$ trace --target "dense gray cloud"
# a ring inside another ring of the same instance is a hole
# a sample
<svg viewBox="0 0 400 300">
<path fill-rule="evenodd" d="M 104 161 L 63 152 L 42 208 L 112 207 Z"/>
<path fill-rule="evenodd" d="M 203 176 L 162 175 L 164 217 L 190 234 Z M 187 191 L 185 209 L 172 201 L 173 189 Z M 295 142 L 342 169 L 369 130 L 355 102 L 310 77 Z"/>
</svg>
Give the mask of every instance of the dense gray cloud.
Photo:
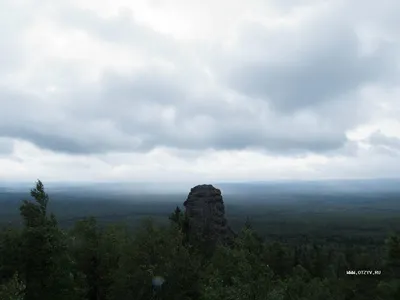
<svg viewBox="0 0 400 300">
<path fill-rule="evenodd" d="M 393 156 L 400 156 L 400 138 L 388 136 L 379 131 L 375 132 L 369 136 L 368 141 L 372 146 L 376 147 L 380 150 L 384 152 Z"/>
<path fill-rule="evenodd" d="M 357 93 L 364 85 L 390 83 L 398 71 L 396 63 L 397 41 L 379 42 L 375 51 L 360 55 L 361 42 L 355 30 L 363 16 L 358 14 L 352 21 L 348 8 L 339 8 L 330 14 L 323 10 L 319 16 L 292 26 L 269 29 L 255 21 L 242 26 L 234 46 L 228 49 L 221 45 L 201 45 L 195 42 L 182 41 L 156 31 L 137 21 L 128 10 L 122 9 L 119 15 L 108 18 L 101 16 L 94 11 L 74 7 L 60 1 L 64 5 L 50 9 L 52 18 L 61 31 L 75 30 L 86 34 L 98 42 L 130 50 L 147 66 L 126 72 L 107 67 L 101 69 L 97 80 L 86 80 L 80 73 L 86 71 L 81 60 L 45 56 L 30 83 L 41 87 L 40 91 L 23 90 L 16 86 L 0 86 L 0 136 L 27 140 L 44 149 L 72 154 L 90 154 L 116 152 L 146 152 L 161 146 L 191 150 L 237 150 L 250 149 L 270 154 L 291 155 L 310 153 L 329 153 L 346 150 L 350 143 L 345 132 L 368 120 L 374 110 Z M 7 52 L 2 52 L 3 60 L 17 45 L 18 35 L 9 34 L 13 29 L 11 21 L 6 21 L 11 30 L 7 32 Z M 45 85 L 54 85 L 58 89 L 52 93 L 43 91 Z M 9 18 L 23 26 L 22 15 Z M 309 1 L 300 1 L 302 5 L 311 5 Z M 111 61 L 119 59 L 115 57 L 103 57 Z M 27 57 L 35 57 L 26 49 Z"/>
<path fill-rule="evenodd" d="M 334 11 L 323 20 L 317 18 L 318 22 L 312 21 L 299 29 L 284 30 L 278 34 L 269 30 L 260 24 L 251 24 L 245 28 L 237 43 L 241 58 L 248 52 L 248 58 L 239 59 L 235 56 L 226 61 L 225 71 L 222 67 L 215 71 L 221 73 L 222 79 L 233 89 L 250 96 L 263 99 L 278 111 L 289 114 L 301 109 L 315 109 L 326 102 L 335 101 L 369 84 L 394 83 L 393 79 L 399 74 L 397 66 L 399 45 L 394 42 L 383 41 L 370 53 L 361 53 L 362 45 L 353 20 L 340 16 L 344 13 L 342 9 L 338 12 Z"/>
<path fill-rule="evenodd" d="M 0 157 L 4 156 L 9 155 L 13 152 L 14 146 L 14 145 L 13 141 L 14 140 L 2 137 L 0 139 Z"/>
<path fill-rule="evenodd" d="M 345 135 L 330 128 L 314 128 L 315 124 L 304 118 L 281 119 L 262 105 L 258 111 L 248 108 L 246 101 L 237 106 L 228 105 L 219 97 L 209 99 L 210 95 L 199 96 L 191 95 L 187 88 L 177 86 L 178 81 L 166 76 L 154 76 L 152 79 L 140 74 L 130 80 L 113 75 L 104 76 L 99 92 L 95 89 L 80 93 L 76 92 L 65 95 L 66 99 L 75 99 L 64 105 L 55 105 L 50 102 L 15 94 L 0 94 L 0 99 L 7 99 L 10 103 L 3 112 L 0 132 L 3 136 L 14 137 L 27 140 L 45 149 L 76 154 L 101 153 L 113 151 L 147 151 L 159 146 L 189 149 L 237 149 L 256 148 L 271 152 L 292 153 L 309 151 L 322 152 L 339 148 L 346 140 Z M 29 114 L 22 113 L 19 108 L 24 105 Z M 306 129 L 307 135 L 303 135 Z"/>
<path fill-rule="evenodd" d="M 276 109 L 280 111 L 289 112 L 311 107 L 325 101 L 331 101 L 360 87 L 364 84 L 372 83 L 384 79 L 387 72 L 393 65 L 393 60 L 386 55 L 378 52 L 374 56 L 365 58 L 358 58 L 356 44 L 350 45 L 343 43 L 341 52 L 333 48 L 331 52 L 323 53 L 318 57 L 303 58 L 294 62 L 270 63 L 256 62 L 239 66 L 230 72 L 229 82 L 231 86 L 248 95 L 265 99 Z"/>
</svg>

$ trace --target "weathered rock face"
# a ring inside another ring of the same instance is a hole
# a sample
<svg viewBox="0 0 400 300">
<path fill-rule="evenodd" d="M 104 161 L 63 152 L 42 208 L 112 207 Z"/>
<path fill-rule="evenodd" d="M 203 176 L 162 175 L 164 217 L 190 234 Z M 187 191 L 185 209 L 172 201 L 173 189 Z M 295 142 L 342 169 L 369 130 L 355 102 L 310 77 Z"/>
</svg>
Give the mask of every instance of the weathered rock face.
<svg viewBox="0 0 400 300">
<path fill-rule="evenodd" d="M 225 211 L 223 199 L 220 190 L 210 185 L 199 185 L 192 188 L 187 199 L 184 203 L 186 216 L 188 217 L 191 231 L 199 233 L 203 233 L 206 231 L 211 239 L 216 241 L 218 240 L 223 242 L 231 239 L 234 235 L 233 231 L 229 228 L 225 215 Z"/>
</svg>

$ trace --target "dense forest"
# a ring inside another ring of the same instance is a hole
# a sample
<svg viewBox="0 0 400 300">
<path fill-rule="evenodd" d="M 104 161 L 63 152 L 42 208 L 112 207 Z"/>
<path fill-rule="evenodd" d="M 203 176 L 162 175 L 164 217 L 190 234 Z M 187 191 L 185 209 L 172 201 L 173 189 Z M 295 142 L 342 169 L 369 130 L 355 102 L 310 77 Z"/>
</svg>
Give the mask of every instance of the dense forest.
<svg viewBox="0 0 400 300">
<path fill-rule="evenodd" d="M 162 223 L 145 218 L 140 227 L 133 230 L 126 224 L 100 224 L 94 216 L 79 220 L 67 228 L 60 225 L 56 217 L 48 208 L 52 204 L 42 184 L 39 180 L 31 192 L 32 199 L 23 201 L 20 206 L 21 226 L 6 226 L 2 229 L 0 239 L 0 300 L 85 300 L 166 299 L 183 300 L 197 299 L 206 300 L 314 300 L 318 299 L 331 300 L 372 300 L 400 300 L 400 237 L 394 233 L 381 242 L 379 238 L 366 236 L 354 238 L 342 235 L 313 238 L 313 236 L 298 236 L 294 239 L 267 238 L 259 232 L 251 219 L 247 221 L 230 244 L 211 244 L 206 233 L 194 236 L 189 233 L 187 216 L 177 207 L 172 207 L 169 219 Z"/>
</svg>

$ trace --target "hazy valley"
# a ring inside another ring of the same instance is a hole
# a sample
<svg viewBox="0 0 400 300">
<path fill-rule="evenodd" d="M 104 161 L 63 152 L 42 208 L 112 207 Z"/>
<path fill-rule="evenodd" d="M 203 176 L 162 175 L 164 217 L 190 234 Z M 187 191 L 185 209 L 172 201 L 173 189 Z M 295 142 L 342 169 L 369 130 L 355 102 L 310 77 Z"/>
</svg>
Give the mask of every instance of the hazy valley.
<svg viewBox="0 0 400 300">
<path fill-rule="evenodd" d="M 323 237 L 371 238 L 381 241 L 391 232 L 400 230 L 400 181 L 392 180 L 359 180 L 353 181 L 250 183 L 228 183 L 214 184 L 222 189 L 228 221 L 236 231 L 243 226 L 246 218 L 250 218 L 254 227 L 265 237 L 288 239 L 309 236 L 314 238 Z M 163 184 L 146 185 L 107 183 L 109 184 L 75 185 L 50 184 L 48 189 L 51 199 L 49 210 L 54 212 L 61 227 L 70 227 L 78 220 L 90 216 L 95 216 L 100 224 L 115 223 L 125 223 L 134 228 L 145 218 L 150 217 L 158 223 L 168 223 L 168 216 L 177 206 L 181 207 L 191 186 L 183 185 L 169 186 L 163 194 Z M 0 224 L 20 224 L 19 207 L 21 200 L 29 198 L 29 189 L 22 185 L 0 187 Z"/>
</svg>

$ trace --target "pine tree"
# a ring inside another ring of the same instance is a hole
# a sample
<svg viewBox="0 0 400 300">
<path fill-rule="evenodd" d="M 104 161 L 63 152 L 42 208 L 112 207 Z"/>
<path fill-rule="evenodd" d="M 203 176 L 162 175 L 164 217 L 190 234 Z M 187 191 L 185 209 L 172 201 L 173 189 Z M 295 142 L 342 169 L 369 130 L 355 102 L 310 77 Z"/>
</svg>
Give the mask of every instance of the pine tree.
<svg viewBox="0 0 400 300">
<path fill-rule="evenodd" d="M 177 206 L 174 212 L 170 215 L 169 219 L 174 223 L 179 225 L 182 218 L 182 214 L 181 209 Z"/>
<path fill-rule="evenodd" d="M 22 256 L 22 275 L 25 286 L 25 300 L 66 300 L 77 299 L 74 293 L 73 276 L 70 272 L 72 263 L 68 255 L 65 234 L 58 227 L 54 214 L 48 215 L 47 208 L 49 197 L 45 190 L 41 181 L 37 181 L 35 188 L 31 190 L 31 195 L 35 201 L 24 201 L 20 208 L 21 215 L 24 223 L 22 234 L 21 256 Z"/>
</svg>

